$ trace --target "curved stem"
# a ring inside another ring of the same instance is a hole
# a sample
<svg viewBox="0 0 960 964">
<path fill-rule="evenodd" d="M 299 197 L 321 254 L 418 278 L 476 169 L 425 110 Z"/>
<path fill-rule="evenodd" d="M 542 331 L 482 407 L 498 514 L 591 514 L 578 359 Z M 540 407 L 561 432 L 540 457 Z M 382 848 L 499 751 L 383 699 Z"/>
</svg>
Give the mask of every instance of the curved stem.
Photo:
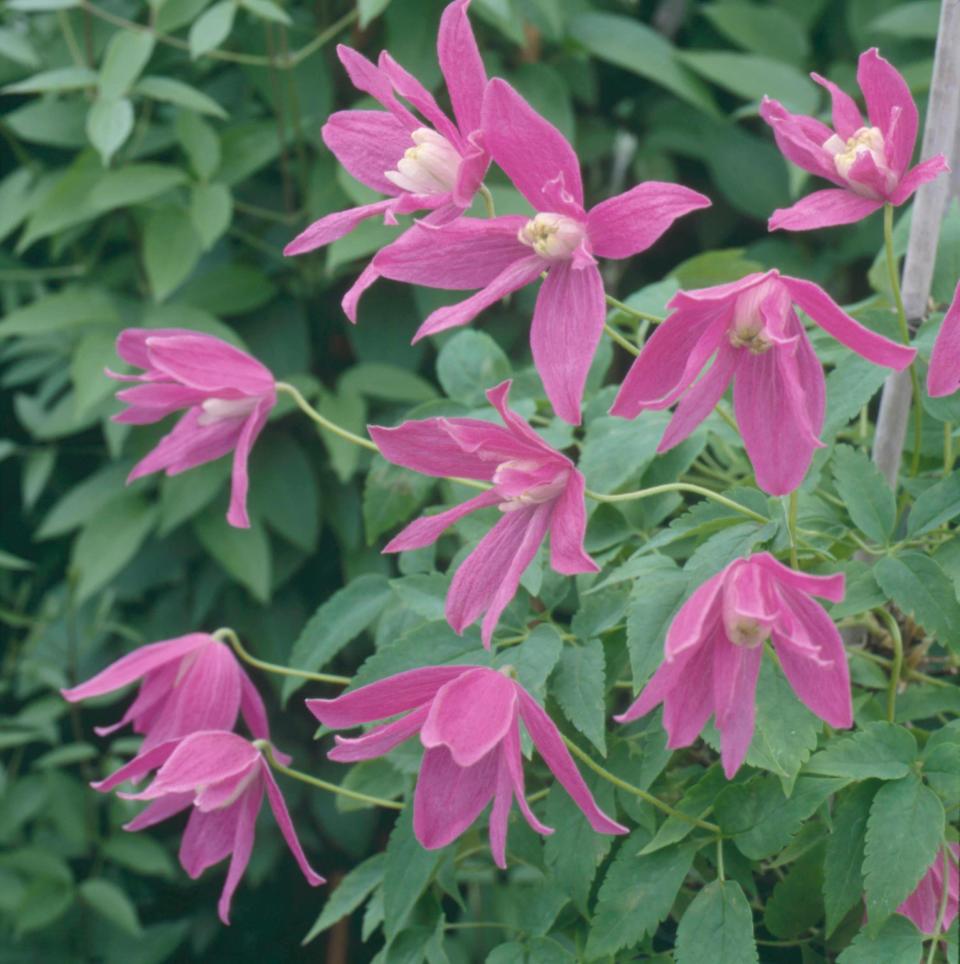
<svg viewBox="0 0 960 964">
<path fill-rule="evenodd" d="M 699 819 L 676 809 L 649 793 L 621 779 L 607 770 L 595 761 L 575 743 L 563 735 L 564 742 L 574 756 L 604 779 L 621 789 L 638 797 L 670 816 L 677 818 L 718 835 L 722 830 L 718 825 Z"/>
<path fill-rule="evenodd" d="M 893 244 L 893 206 L 889 203 L 884 206 L 883 230 L 887 267 L 897 312 L 898 324 L 903 342 L 908 347 L 911 343 L 911 336 L 901 292 L 899 274 Z M 913 398 L 914 441 L 910 473 L 912 477 L 918 475 L 922 440 L 922 403 L 919 380 L 915 363 L 909 368 Z"/>
<path fill-rule="evenodd" d="M 271 768 L 289 777 L 314 787 L 355 801 L 398 811 L 404 809 L 404 804 L 399 802 L 376 797 L 347 789 L 293 769 L 279 762 L 274 755 L 272 745 L 267 740 L 256 740 L 252 743 L 262 752 Z"/>
<path fill-rule="evenodd" d="M 320 427 L 345 440 L 375 452 L 379 452 L 375 443 L 351 432 L 337 425 L 325 417 L 309 403 L 295 386 L 284 382 L 277 382 L 275 386 L 276 390 L 289 395 L 303 412 Z"/>
<path fill-rule="evenodd" d="M 312 681 L 340 685 L 348 685 L 352 680 L 348 677 L 330 674 L 314 673 L 278 665 L 256 658 L 243 647 L 237 635 L 232 629 L 224 627 L 212 633 L 213 637 L 219 640 L 228 642 L 237 655 L 245 662 L 254 667 L 273 674 L 299 678 Z"/>
<path fill-rule="evenodd" d="M 929 675 L 914 669 L 907 668 L 907 678 L 943 688 L 954 688 L 956 684 L 940 678 Z M 888 669 L 892 666 L 893 661 L 866 650 L 854 647 L 847 650 L 854 655 L 858 655 L 876 664 Z M 868 629 L 875 629 L 868 622 L 867 624 L 851 621 L 848 625 L 866 625 Z"/>
<path fill-rule="evenodd" d="M 694 484 L 677 482 L 660 485 L 625 493 L 607 494 L 596 493 L 591 490 L 586 490 L 585 495 L 599 502 L 612 503 L 636 500 L 671 492 L 687 492 L 700 495 L 725 506 L 754 520 L 765 524 L 769 522 L 768 518 L 739 503 L 709 489 Z"/>
<path fill-rule="evenodd" d="M 639 356 L 641 350 L 609 324 L 605 322 L 604 327 L 605 333 L 616 343 L 634 356 Z"/>
<path fill-rule="evenodd" d="M 931 936 L 931 943 L 925 964 L 933 964 L 935 958 L 947 911 L 949 896 L 950 866 L 950 851 L 945 843 L 943 849 L 943 869 L 942 892 L 940 898 L 937 918 L 934 930 Z"/>
<path fill-rule="evenodd" d="M 633 317 L 639 320 L 648 322 L 652 324 L 662 324 L 665 320 L 665 318 L 641 311 L 632 307 L 608 294 L 604 298 L 607 305 Z"/>
<path fill-rule="evenodd" d="M 873 610 L 885 625 L 890 635 L 894 649 L 894 656 L 890 666 L 890 677 L 887 696 L 887 720 L 893 723 L 895 719 L 896 696 L 900 681 L 903 661 L 903 647 L 902 638 L 899 626 L 890 612 L 883 607 Z"/>
<path fill-rule="evenodd" d="M 790 543 L 790 553 L 791 567 L 795 569 L 799 569 L 797 546 L 798 492 L 795 490 L 789 494 L 788 511 L 788 528 Z"/>
<path fill-rule="evenodd" d="M 723 847 L 723 838 L 719 835 L 716 840 L 717 854 L 717 866 L 718 878 L 722 883 L 725 879 L 725 871 Z"/>
<path fill-rule="evenodd" d="M 482 182 L 477 190 L 483 200 L 488 218 L 494 218 L 496 214 L 494 199 L 488 187 Z"/>
<path fill-rule="evenodd" d="M 944 469 L 943 473 L 944 477 L 949 476 L 953 468 L 955 458 L 953 448 L 953 424 L 950 422 L 945 422 L 943 426 L 944 444 Z"/>
</svg>

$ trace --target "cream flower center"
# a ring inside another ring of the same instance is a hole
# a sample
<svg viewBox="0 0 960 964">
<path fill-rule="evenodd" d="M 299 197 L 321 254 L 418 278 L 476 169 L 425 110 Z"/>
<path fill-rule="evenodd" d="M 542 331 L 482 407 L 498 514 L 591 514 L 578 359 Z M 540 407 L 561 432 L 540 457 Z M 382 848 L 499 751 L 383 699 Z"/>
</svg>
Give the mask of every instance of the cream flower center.
<svg viewBox="0 0 960 964">
<path fill-rule="evenodd" d="M 848 180 L 850 170 L 861 155 L 867 154 L 871 155 L 878 169 L 882 171 L 888 169 L 883 133 L 877 127 L 862 127 L 845 141 L 834 133 L 822 146 L 833 155 L 834 164 L 839 175 Z"/>
<path fill-rule="evenodd" d="M 583 224 L 569 217 L 554 213 L 538 213 L 534 218 L 528 221 L 518 233 L 519 241 L 531 247 L 541 257 L 553 260 L 569 259 L 583 240 L 585 233 Z"/>
<path fill-rule="evenodd" d="M 553 473 L 543 464 L 533 460 L 514 459 L 499 464 L 493 475 L 492 481 L 505 500 L 497 506 L 501 512 L 510 512 L 551 501 L 562 492 L 566 484 L 568 472 L 564 470 Z"/>
<path fill-rule="evenodd" d="M 734 309 L 734 317 L 732 326 L 728 332 L 729 343 L 735 348 L 744 348 L 754 355 L 764 354 L 773 347 L 773 341 L 769 336 L 765 321 L 761 313 L 761 305 L 771 292 L 770 284 L 766 283 L 750 289 L 738 296 Z"/>
<path fill-rule="evenodd" d="M 770 635 L 769 629 L 750 617 L 735 615 L 727 624 L 726 629 L 729 640 L 735 645 L 751 649 L 762 645 Z"/>
<path fill-rule="evenodd" d="M 198 425 L 204 426 L 212 424 L 225 419 L 238 418 L 245 418 L 254 410 L 259 400 L 255 397 L 246 397 L 238 399 L 226 399 L 214 397 L 204 400 L 201 405 L 202 412 L 198 419 Z"/>
<path fill-rule="evenodd" d="M 413 146 L 407 149 L 394 170 L 385 171 L 384 176 L 398 188 L 416 194 L 439 194 L 451 192 L 455 186 L 461 159 L 460 155 L 445 137 L 430 128 L 418 128 L 412 132 Z"/>
</svg>

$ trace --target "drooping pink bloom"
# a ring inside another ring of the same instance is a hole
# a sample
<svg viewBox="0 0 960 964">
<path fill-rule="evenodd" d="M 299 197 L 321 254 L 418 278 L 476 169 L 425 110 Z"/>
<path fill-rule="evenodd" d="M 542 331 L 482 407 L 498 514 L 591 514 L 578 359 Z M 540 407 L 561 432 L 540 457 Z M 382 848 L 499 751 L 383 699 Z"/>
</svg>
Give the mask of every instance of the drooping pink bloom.
<svg viewBox="0 0 960 964">
<path fill-rule="evenodd" d="M 144 754 L 164 744 L 177 741 L 199 730 L 231 730 L 240 713 L 254 738 L 269 739 L 269 725 L 261 697 L 229 647 L 208 634 L 195 633 L 143 646 L 124 656 L 84 683 L 61 691 L 66 700 L 76 702 L 116 691 L 141 680 L 139 694 L 119 721 L 111 726 L 95 728 L 98 734 L 106 735 L 132 722 L 134 732 L 145 735 L 140 752 Z"/>
<path fill-rule="evenodd" d="M 755 691 L 765 641 L 770 639 L 786 676 L 798 697 L 810 710 L 837 729 L 853 725 L 849 672 L 841 637 L 827 612 L 810 597 L 814 595 L 840 602 L 844 594 L 844 575 L 816 576 L 788 569 L 766 552 L 736 560 L 696 589 L 674 618 L 665 640 L 665 659 L 632 706 L 616 720 L 626 723 L 637 719 L 662 703 L 669 748 L 690 746 L 712 714 L 721 737 L 721 755 L 725 773 L 730 779 L 744 761 L 755 729 Z"/>
<path fill-rule="evenodd" d="M 238 735 L 218 729 L 197 732 L 176 743 L 169 742 L 140 755 L 125 768 L 122 779 L 136 781 L 159 767 L 151 786 L 139 793 L 117 793 L 126 799 L 151 801 L 150 805 L 123 828 L 130 831 L 142 830 L 192 807 L 179 852 L 180 863 L 191 878 L 196 879 L 207 868 L 231 856 L 230 866 L 217 908 L 223 924 L 228 924 L 232 897 L 248 863 L 252 851 L 256 821 L 265 791 L 279 828 L 308 883 L 314 887 L 326 881 L 310 867 L 298 839 L 286 804 L 269 766 L 258 748 Z M 113 779 L 94 786 L 104 792 L 121 781 Z"/>
<path fill-rule="evenodd" d="M 390 541 L 383 552 L 400 552 L 433 544 L 444 530 L 472 511 L 496 505 L 504 515 L 463 562 L 454 576 L 446 601 L 446 617 L 457 634 L 483 615 L 482 638 L 488 649 L 500 614 L 516 593 L 521 576 L 549 531 L 551 539 L 551 565 L 558 573 L 569 574 L 599 571 L 582 546 L 586 524 L 583 477 L 569 459 L 551 447 L 507 406 L 510 380 L 486 392 L 507 427 L 468 418 L 435 418 L 406 422 L 395 428 L 369 426 L 369 432 L 385 459 L 421 473 L 441 477 L 459 477 L 493 482 L 490 489 L 447 511 L 415 520 Z"/>
<path fill-rule="evenodd" d="M 944 888 L 943 866 L 944 862 L 944 852 L 940 851 L 912 894 L 897 908 L 897 912 L 909 918 L 924 935 L 932 935 L 936 929 Z M 957 916 L 960 903 L 960 874 L 957 863 L 960 858 L 960 844 L 950 843 L 948 847 L 953 859 L 948 858 L 949 874 L 946 911 L 942 924 L 941 933 L 946 934 Z"/>
<path fill-rule="evenodd" d="M 904 78 L 873 47 L 859 57 L 857 80 L 865 98 L 868 117 L 866 124 L 854 100 L 834 84 L 815 73 L 810 76 L 831 93 L 833 129 L 813 117 L 790 114 L 779 102 L 764 97 L 759 114 L 772 127 L 778 147 L 789 160 L 809 172 L 833 182 L 837 187 L 814 192 L 787 209 L 777 209 L 769 221 L 769 229 L 804 230 L 851 223 L 862 219 L 887 204 L 902 205 L 921 185 L 949 169 L 944 156 L 938 154 L 910 168 L 918 127 L 918 111 Z"/>
<path fill-rule="evenodd" d="M 162 469 L 169 477 L 233 452 L 232 489 L 227 520 L 231 525 L 246 528 L 250 525 L 246 507 L 249 453 L 276 402 L 275 379 L 269 370 L 256 359 L 218 338 L 184 329 L 125 329 L 117 338 L 117 354 L 127 363 L 145 370 L 139 375 L 108 374 L 117 380 L 140 383 L 117 393 L 117 398 L 130 406 L 113 418 L 118 422 L 139 425 L 157 422 L 175 411 L 186 410 L 171 432 L 131 470 L 128 482 Z"/>
<path fill-rule="evenodd" d="M 651 246 L 680 216 L 711 204 L 705 196 L 679 185 L 647 181 L 586 211 L 578 157 L 561 133 L 533 110 L 506 82 L 496 78 L 488 84 L 483 102 L 484 142 L 491 155 L 537 212 L 534 217 L 506 216 L 487 219 L 462 218 L 442 226 L 419 224 L 376 255 L 373 264 L 383 277 L 430 287 L 463 290 L 482 289 L 462 302 L 434 311 L 421 325 L 414 340 L 468 322 L 501 298 L 546 274 L 532 318 L 531 344 L 534 361 L 557 416 L 572 424 L 579 424 L 584 385 L 606 316 L 604 285 L 594 257 L 627 259 Z"/>
<path fill-rule="evenodd" d="M 342 763 L 379 757 L 418 732 L 425 750 L 415 791 L 413 824 L 416 837 L 426 849 L 442 848 L 460 836 L 493 800 L 489 821 L 490 845 L 497 866 L 505 867 L 508 814 L 514 799 L 530 826 L 541 835 L 554 832 L 535 817 L 525 799 L 519 724 L 520 720 L 544 761 L 596 831 L 615 835 L 629 832 L 601 811 L 576 767 L 554 722 L 518 682 L 489 667 L 467 666 L 433 666 L 408 671 L 349 692 L 333 700 L 306 700 L 307 706 L 322 724 L 340 730 L 402 713 L 406 715 L 354 739 L 336 737 L 337 744 L 328 757 Z"/>
<path fill-rule="evenodd" d="M 862 326 L 845 312 L 817 284 L 770 271 L 709 288 L 678 292 L 667 305 L 673 311 L 654 333 L 629 371 L 610 412 L 631 419 L 645 409 L 663 409 L 680 402 L 657 449 L 662 453 L 685 439 L 713 409 L 733 380 L 735 415 L 756 474 L 757 484 L 771 495 L 783 495 L 798 487 L 808 469 L 823 425 L 825 402 L 824 373 L 793 306 L 799 306 L 814 322 L 847 347 L 876 364 L 901 370 L 911 364 L 916 349 L 900 345 Z M 701 378 L 701 371 L 714 354 L 713 364 Z"/>
<path fill-rule="evenodd" d="M 449 92 L 456 123 L 449 119 L 426 88 L 384 51 L 376 65 L 343 44 L 336 51 L 354 86 L 379 102 L 387 110 L 350 110 L 334 112 L 322 129 L 323 141 L 352 176 L 370 188 L 388 196 L 383 200 L 327 215 L 308 227 L 284 248 L 285 255 L 299 255 L 328 244 L 351 232 L 363 220 L 383 214 L 385 224 L 397 224 L 397 215 L 428 209 L 427 223 L 444 223 L 469 207 L 490 162 L 480 138 L 482 96 L 487 77 L 466 11 L 471 0 L 454 0 L 442 14 L 437 41 L 438 60 Z M 364 270 L 343 300 L 343 309 L 354 322 L 360 296 L 379 276 L 373 263 Z M 419 117 L 398 99 L 399 95 L 419 113 Z"/>
<path fill-rule="evenodd" d="M 960 388 L 960 282 L 958 282 L 952 302 L 944 318 L 934 344 L 927 375 L 927 391 L 933 397 L 949 396 Z"/>
</svg>

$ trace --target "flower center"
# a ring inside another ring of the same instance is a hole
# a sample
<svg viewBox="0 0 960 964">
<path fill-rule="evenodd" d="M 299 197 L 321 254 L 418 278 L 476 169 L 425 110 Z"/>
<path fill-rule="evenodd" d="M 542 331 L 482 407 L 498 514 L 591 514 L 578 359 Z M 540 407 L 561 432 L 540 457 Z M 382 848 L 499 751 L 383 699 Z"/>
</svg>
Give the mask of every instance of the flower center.
<svg viewBox="0 0 960 964">
<path fill-rule="evenodd" d="M 728 332 L 729 343 L 735 348 L 746 348 L 751 354 L 758 355 L 763 354 L 773 348 L 773 341 L 768 332 L 766 323 L 761 311 L 761 304 L 773 292 L 769 282 L 750 289 L 738 296 L 734 309 L 733 325 Z"/>
<path fill-rule="evenodd" d="M 450 192 L 455 187 L 461 156 L 446 138 L 430 128 L 417 128 L 411 135 L 414 145 L 407 149 L 394 170 L 386 171 L 384 175 L 390 182 L 403 190 L 416 194 L 440 194 Z"/>
<path fill-rule="evenodd" d="M 834 133 L 822 146 L 832 154 L 837 173 L 844 179 L 848 179 L 851 168 L 862 154 L 870 154 L 879 170 L 884 171 L 888 169 L 883 134 L 877 127 L 864 127 L 859 129 L 845 141 Z"/>
<path fill-rule="evenodd" d="M 198 419 L 198 425 L 203 426 L 209 425 L 225 419 L 236 418 L 244 418 L 250 414 L 258 403 L 258 398 L 250 396 L 238 399 L 208 398 L 201 403 L 202 412 Z"/>
<path fill-rule="evenodd" d="M 729 640 L 735 645 L 752 649 L 762 645 L 770 635 L 768 628 L 750 617 L 735 615 L 727 622 L 726 629 Z"/>
<path fill-rule="evenodd" d="M 568 259 L 581 243 L 584 237 L 585 231 L 583 224 L 569 217 L 554 213 L 539 213 L 518 231 L 518 240 L 531 247 L 541 257 L 553 260 Z"/>
<path fill-rule="evenodd" d="M 515 459 L 506 461 L 500 464 L 495 471 L 492 480 L 497 491 L 504 499 L 497 507 L 503 512 L 509 512 L 552 501 L 564 490 L 569 472 L 566 468 L 530 460 Z"/>
</svg>

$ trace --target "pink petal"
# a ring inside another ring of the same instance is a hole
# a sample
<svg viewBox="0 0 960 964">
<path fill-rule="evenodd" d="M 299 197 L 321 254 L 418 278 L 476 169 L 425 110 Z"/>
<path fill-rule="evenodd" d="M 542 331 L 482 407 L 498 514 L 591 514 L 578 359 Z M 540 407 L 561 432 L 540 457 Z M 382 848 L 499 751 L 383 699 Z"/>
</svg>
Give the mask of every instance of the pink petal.
<svg viewBox="0 0 960 964">
<path fill-rule="evenodd" d="M 91 783 L 91 787 L 100 792 L 108 792 L 120 784 L 128 781 L 137 782 L 149 772 L 162 766 L 170 757 L 179 744 L 175 741 L 171 741 L 165 744 L 157 746 L 145 752 L 141 751 L 138 755 L 105 779 Z"/>
<path fill-rule="evenodd" d="M 528 805 L 525 795 L 525 786 L 522 765 L 521 747 L 519 726 L 515 717 L 502 745 L 501 759 L 505 762 L 513 787 L 514 796 L 521 812 L 531 828 L 538 833 L 548 835 L 554 833 L 553 829 L 545 825 L 538 820 Z"/>
<path fill-rule="evenodd" d="M 173 661 L 144 675 L 135 699 L 117 723 L 107 726 L 95 726 L 94 731 L 101 736 L 110 735 L 134 720 L 134 732 L 145 733 L 149 731 L 152 720 L 156 718 L 159 706 L 167 700 L 171 689 L 178 679 L 183 661 Z"/>
<path fill-rule="evenodd" d="M 936 178 L 941 174 L 950 170 L 948 163 L 941 153 L 926 160 L 922 161 L 905 173 L 902 179 L 890 195 L 889 201 L 896 206 L 903 204 L 923 184 Z"/>
<path fill-rule="evenodd" d="M 860 324 L 842 310 L 825 291 L 813 282 L 784 276 L 782 280 L 789 290 L 792 299 L 818 325 L 839 342 L 875 364 L 886 366 L 899 371 L 909 366 L 916 354 L 916 350 L 883 337 Z"/>
<path fill-rule="evenodd" d="M 232 897 L 247 867 L 253 848 L 256 818 L 262 801 L 262 787 L 258 787 L 256 792 L 249 791 L 243 794 L 237 802 L 237 812 L 233 852 L 224 886 L 218 902 L 218 914 L 222 922 L 228 926 Z"/>
<path fill-rule="evenodd" d="M 208 396 L 208 392 L 175 384 L 153 382 L 141 384 L 134 387 L 117 392 L 116 398 L 131 407 L 113 417 L 113 421 L 124 424 L 153 424 L 175 411 L 202 403 Z"/>
<path fill-rule="evenodd" d="M 826 125 L 811 117 L 793 114 L 785 109 L 778 101 L 765 97 L 761 101 L 759 112 L 764 121 L 772 128 L 777 145 L 786 158 L 804 170 L 838 184 L 844 184 L 837 171 L 833 157 L 822 145 L 834 134 Z"/>
<path fill-rule="evenodd" d="M 832 82 L 816 73 L 811 73 L 811 78 L 830 93 L 832 101 L 832 119 L 834 130 L 839 137 L 846 140 L 855 134 L 864 124 L 858 107 L 854 99 Z"/>
<path fill-rule="evenodd" d="M 551 566 L 557 572 L 568 575 L 586 572 L 597 572 L 600 568 L 584 550 L 584 540 L 587 522 L 584 500 L 585 483 L 582 473 L 572 468 L 565 487 L 557 498 L 550 522 Z"/>
<path fill-rule="evenodd" d="M 341 44 L 336 47 L 337 55 L 347 72 L 352 84 L 359 90 L 369 94 L 391 113 L 401 124 L 411 131 L 423 126 L 420 120 L 396 98 L 391 80 L 381 68 L 350 47 Z"/>
<path fill-rule="evenodd" d="M 147 347 L 152 367 L 186 386 L 204 391 L 214 395 L 233 390 L 247 396 L 265 395 L 273 392 L 275 380 L 271 372 L 252 356 L 218 338 L 201 334 L 147 337 Z"/>
<path fill-rule="evenodd" d="M 730 565 L 721 572 L 708 579 L 697 588 L 683 605 L 672 621 L 666 636 L 664 650 L 668 661 L 675 661 L 681 654 L 702 644 L 713 631 L 714 627 L 720 616 L 720 594 L 730 569 Z"/>
<path fill-rule="evenodd" d="M 807 413 L 810 426 L 815 435 L 819 437 L 823 428 L 826 404 L 826 387 L 823 375 L 823 368 L 795 311 L 791 309 L 788 316 L 788 322 L 791 333 L 797 336 L 794 358 L 799 383 L 803 389 L 803 404 Z"/>
<path fill-rule="evenodd" d="M 834 602 L 842 601 L 845 590 L 845 578 L 843 572 L 827 576 L 821 576 L 794 570 L 781 563 L 768 553 L 764 552 L 750 556 L 750 562 L 765 568 L 780 582 L 799 592 L 819 596 Z"/>
<path fill-rule="evenodd" d="M 470 0 L 455 0 L 447 5 L 440 20 L 437 42 L 438 59 L 461 133 L 465 136 L 481 127 L 481 106 L 487 79 L 480 53 L 467 14 Z"/>
<path fill-rule="evenodd" d="M 508 403 L 512 380 L 508 379 L 487 390 L 485 394 L 489 402 L 495 408 L 508 429 L 522 446 L 531 445 L 535 451 L 545 455 L 550 455 L 569 463 L 568 460 L 544 441 L 538 433 L 534 431 L 526 421 L 509 408 Z M 511 450 L 504 446 L 505 458 L 516 457 L 508 454 Z M 459 424 L 462 420 L 450 420 L 451 423 Z M 489 446 L 491 452 L 494 446 Z"/>
<path fill-rule="evenodd" d="M 129 364 L 143 369 L 150 373 L 151 366 L 147 344 L 147 338 L 186 335 L 193 335 L 197 333 L 188 329 L 176 328 L 128 328 L 120 332 L 116 340 L 116 351 L 119 357 Z M 131 376 L 112 376 L 126 379 Z"/>
<path fill-rule="evenodd" d="M 590 210 L 586 219 L 593 253 L 601 257 L 618 259 L 630 257 L 652 246 L 677 218 L 698 209 L 711 206 L 711 201 L 702 194 L 677 184 L 649 181 L 638 185 L 625 193 L 602 202 Z"/>
<path fill-rule="evenodd" d="M 382 51 L 378 61 L 379 67 L 392 84 L 397 93 L 416 108 L 435 130 L 444 137 L 458 150 L 462 147 L 463 141 L 459 131 L 440 108 L 433 96 L 416 78 L 392 58 L 387 51 Z"/>
<path fill-rule="evenodd" d="M 599 341 L 602 336 L 606 313 L 603 281 L 595 265 L 577 268 L 568 261 L 552 264 L 538 296 L 533 316 L 530 334 L 533 360 L 548 397 L 558 417 L 573 425 L 579 425 L 581 421 L 580 409 L 587 376 Z"/>
<path fill-rule="evenodd" d="M 71 688 L 61 690 L 61 695 L 70 702 L 75 702 L 114 691 L 128 685 L 159 668 L 213 642 L 213 637 L 203 633 L 193 633 L 177 638 L 145 645 L 124 656 L 85 682 Z"/>
<path fill-rule="evenodd" d="M 799 646 L 793 644 L 784 632 L 774 628 L 773 640 L 783 670 L 797 695 L 808 708 L 835 728 L 846 728 L 852 725 L 851 687 L 846 653 L 840 635 L 832 620 L 822 607 L 801 592 L 782 585 L 779 594 L 807 639 L 798 639 Z M 806 640 L 819 649 L 819 662 L 804 654 Z M 832 665 L 821 665 L 828 660 Z"/>
<path fill-rule="evenodd" d="M 535 280 L 547 266 L 545 261 L 537 255 L 524 256 L 507 267 L 485 287 L 462 302 L 436 310 L 422 323 L 413 340 L 415 342 L 428 335 L 469 323 L 482 311 L 518 289 Z"/>
<path fill-rule="evenodd" d="M 934 343 L 927 375 L 927 391 L 933 397 L 941 397 L 953 394 L 960 386 L 960 282 L 958 282 L 952 302 L 944 318 Z"/>
<path fill-rule="evenodd" d="M 246 502 L 249 483 L 248 470 L 249 454 L 256 439 L 262 430 L 276 401 L 275 394 L 261 400 L 243 423 L 234 452 L 231 485 L 231 495 L 227 518 L 230 525 L 242 528 L 249 528 L 250 524 L 246 506 Z"/>
<path fill-rule="evenodd" d="M 446 746 L 425 750 L 414 795 L 413 824 L 415 835 L 423 847 L 430 850 L 441 848 L 452 842 L 471 825 L 495 794 L 500 751 L 494 750 L 476 764 L 466 768 L 457 765 Z"/>
<path fill-rule="evenodd" d="M 389 113 L 375 110 L 349 110 L 334 112 L 324 125 L 321 132 L 324 142 L 344 168 L 357 180 L 376 191 L 391 196 L 398 193 L 398 187 L 385 177 L 385 172 L 395 170 L 398 162 L 412 143 L 409 129 Z"/>
<path fill-rule="evenodd" d="M 871 197 L 885 199 L 888 193 L 888 178 L 886 173 L 879 168 L 872 155 L 868 152 L 861 152 L 856 158 L 847 176 L 855 190 L 857 185 L 862 185 L 861 193 Z"/>
<path fill-rule="evenodd" d="M 512 805 L 514 793 L 507 766 L 505 755 L 502 751 L 498 756 L 498 764 L 494 800 L 489 819 L 489 832 L 491 852 L 495 863 L 500 869 L 506 869 L 506 845 L 507 841 L 509 813 Z"/>
<path fill-rule="evenodd" d="M 319 722 L 334 729 L 343 729 L 386 718 L 418 707 L 430 702 L 441 686 L 474 667 L 466 666 L 429 666 L 398 674 L 346 693 L 335 699 L 306 699 L 306 706 Z"/>
<path fill-rule="evenodd" d="M 717 355 L 708 371 L 696 382 L 682 398 L 657 448 L 658 453 L 665 452 L 689 436 L 694 430 L 715 408 L 735 374 L 742 369 L 743 356 L 728 345 L 721 342 Z"/>
<path fill-rule="evenodd" d="M 298 838 L 290 815 L 283 796 L 268 765 L 261 762 L 262 773 L 270 806 L 278 826 L 302 873 L 310 886 L 316 886 L 325 883 L 325 879 L 311 868 L 308 862 Z"/>
<path fill-rule="evenodd" d="M 742 647 L 725 641 L 716 643 L 714 650 L 713 682 L 716 725 L 721 735 L 721 755 L 725 775 L 731 780 L 745 758 L 753 736 L 755 721 L 756 686 L 764 647 Z"/>
<path fill-rule="evenodd" d="M 122 826 L 125 831 L 133 832 L 148 828 L 173 816 L 192 806 L 194 793 L 185 793 L 183 794 L 171 794 L 152 802 L 134 818 Z"/>
<path fill-rule="evenodd" d="M 258 691 L 245 672 L 240 669 L 241 693 L 240 712 L 254 739 L 270 739 L 269 724 L 264 704 Z"/>
<path fill-rule="evenodd" d="M 360 299 L 367 289 L 372 286 L 381 275 L 372 260 L 363 270 L 345 294 L 341 301 L 341 307 L 347 317 L 352 323 L 356 323 L 359 303 Z"/>
<path fill-rule="evenodd" d="M 234 849 L 237 825 L 241 809 L 250 804 L 239 797 L 231 806 L 211 811 L 192 810 L 181 840 L 179 855 L 181 865 L 191 879 L 196 879 L 208 868 L 224 860 Z"/>
<path fill-rule="evenodd" d="M 328 758 L 336 762 L 345 763 L 376 758 L 386 754 L 417 732 L 427 717 L 429 706 L 424 704 L 394 722 L 376 728 L 358 738 L 335 737 L 336 746 L 328 753 Z"/>
<path fill-rule="evenodd" d="M 427 718 L 421 730 L 421 741 L 427 749 L 445 745 L 457 766 L 470 767 L 494 749 L 504 738 L 516 715 L 516 687 L 508 677 L 494 669 L 478 668 L 466 672 L 442 686 L 432 701 Z"/>
<path fill-rule="evenodd" d="M 878 52 L 875 47 L 859 55 L 857 81 L 864 94 L 870 123 L 881 130 L 885 140 L 885 151 L 891 167 L 898 175 L 902 175 L 908 166 L 912 157 L 918 128 L 918 111 L 905 80 Z"/>
<path fill-rule="evenodd" d="M 938 853 L 933 865 L 925 874 L 916 888 L 897 909 L 896 912 L 905 916 L 913 922 L 922 934 L 932 934 L 937 923 L 940 899 L 943 892 L 940 880 L 934 873 L 934 868 L 942 863 L 942 854 Z"/>
<path fill-rule="evenodd" d="M 380 214 L 386 214 L 395 204 L 393 197 L 388 199 L 329 214 L 315 221 L 285 246 L 282 253 L 286 256 L 293 256 L 305 253 L 326 245 L 352 232 L 362 221 Z"/>
<path fill-rule="evenodd" d="M 466 153 L 458 169 L 456 182 L 453 192 L 453 201 L 461 210 L 469 207 L 483 180 L 490 163 L 489 155 L 478 142 L 482 141 L 482 135 L 479 131 L 469 137 L 466 149 Z"/>
<path fill-rule="evenodd" d="M 424 516 L 411 522 L 387 544 L 382 551 L 386 553 L 400 552 L 424 547 L 435 542 L 445 530 L 470 513 L 499 503 L 503 500 L 495 490 L 490 490 L 446 511 L 430 516 Z"/>
<path fill-rule="evenodd" d="M 844 189 L 827 189 L 812 193 L 788 208 L 775 210 L 768 223 L 769 231 L 781 229 L 793 231 L 809 230 L 857 222 L 883 207 L 883 200 L 867 198 Z"/>
<path fill-rule="evenodd" d="M 412 284 L 454 290 L 467 290 L 485 287 L 520 260 L 528 259 L 531 249 L 519 241 L 517 235 L 529 219 L 519 216 L 503 216 L 490 219 L 462 218 L 439 226 L 418 223 L 378 253 L 373 264 L 383 277 Z"/>
<path fill-rule="evenodd" d="M 542 117 L 505 81 L 495 77 L 487 86 L 483 101 L 482 112 L 485 145 L 496 162 L 535 209 L 576 215 L 583 209 L 583 191 L 579 161 L 568 141 L 557 129 Z M 561 192 L 568 196 L 567 202 L 554 206 Z"/>
<path fill-rule="evenodd" d="M 496 448 L 512 441 L 503 429 L 493 424 L 475 419 L 462 419 L 430 418 L 419 420 L 410 420 L 392 428 L 370 425 L 368 431 L 384 458 L 393 463 L 423 474 L 439 477 L 459 477 L 490 481 L 497 464 L 477 453 L 481 445 Z M 466 451 L 451 430 L 472 429 L 476 443 Z"/>
<path fill-rule="evenodd" d="M 593 829 L 599 833 L 618 834 L 628 833 L 627 829 L 607 816 L 598 806 L 577 768 L 556 726 L 541 706 L 521 687 L 517 686 L 521 718 L 537 750 L 553 774 L 581 810 Z"/>
</svg>

